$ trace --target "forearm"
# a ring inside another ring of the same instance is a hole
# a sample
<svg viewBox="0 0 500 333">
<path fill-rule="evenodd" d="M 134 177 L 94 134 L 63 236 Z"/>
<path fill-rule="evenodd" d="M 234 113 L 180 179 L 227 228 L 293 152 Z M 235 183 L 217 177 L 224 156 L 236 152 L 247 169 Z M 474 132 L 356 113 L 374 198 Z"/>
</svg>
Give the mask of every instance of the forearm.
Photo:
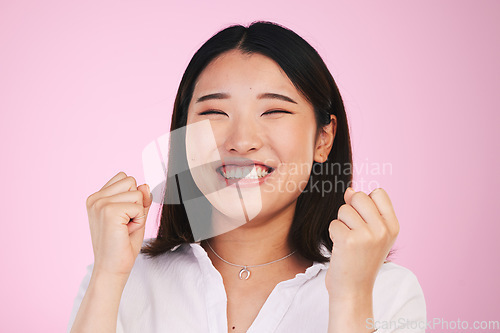
<svg viewBox="0 0 500 333">
<path fill-rule="evenodd" d="M 365 332 L 370 333 L 374 331 L 369 325 L 370 321 L 368 319 L 373 317 L 372 295 L 370 295 L 343 299 L 335 299 L 330 296 L 329 307 L 329 318 L 328 333 L 363 333 Z"/>
<path fill-rule="evenodd" d="M 93 273 L 88 287 L 77 314 L 70 333 L 96 332 L 97 333 L 111 332 L 115 333 L 119 306 L 122 293 L 126 283 L 128 276 L 117 276 L 106 274 Z"/>
</svg>

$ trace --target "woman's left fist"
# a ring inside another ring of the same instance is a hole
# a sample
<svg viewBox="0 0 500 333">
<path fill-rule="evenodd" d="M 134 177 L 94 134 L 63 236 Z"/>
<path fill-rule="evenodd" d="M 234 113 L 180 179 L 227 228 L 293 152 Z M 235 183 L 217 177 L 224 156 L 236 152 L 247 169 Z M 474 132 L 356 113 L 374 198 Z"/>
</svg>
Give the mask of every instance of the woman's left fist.
<svg viewBox="0 0 500 333">
<path fill-rule="evenodd" d="M 377 188 L 368 195 L 363 192 L 355 192 L 352 188 L 348 188 L 344 194 L 344 199 L 346 203 L 339 208 L 337 218 L 331 222 L 329 229 L 330 236 L 333 242 L 333 246 L 330 264 L 326 277 L 326 284 L 330 297 L 337 299 L 356 298 L 363 295 L 371 297 L 374 283 L 379 270 L 386 258 L 399 233 L 399 224 L 389 197 L 383 189 Z"/>
</svg>

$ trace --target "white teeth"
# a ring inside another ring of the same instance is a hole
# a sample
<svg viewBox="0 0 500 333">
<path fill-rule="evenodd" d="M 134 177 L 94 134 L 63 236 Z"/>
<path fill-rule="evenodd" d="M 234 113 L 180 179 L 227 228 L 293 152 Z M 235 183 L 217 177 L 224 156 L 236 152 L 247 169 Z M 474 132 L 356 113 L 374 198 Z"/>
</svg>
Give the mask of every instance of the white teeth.
<svg viewBox="0 0 500 333">
<path fill-rule="evenodd" d="M 252 168 L 248 167 L 241 167 L 228 166 L 221 168 L 221 172 L 226 179 L 256 179 L 264 177 L 269 174 L 268 170 L 267 170 L 262 167 L 256 167 Z"/>
<path fill-rule="evenodd" d="M 268 173 L 268 171 L 260 168 L 258 168 L 257 171 L 257 176 L 260 177 L 265 177 Z"/>
</svg>

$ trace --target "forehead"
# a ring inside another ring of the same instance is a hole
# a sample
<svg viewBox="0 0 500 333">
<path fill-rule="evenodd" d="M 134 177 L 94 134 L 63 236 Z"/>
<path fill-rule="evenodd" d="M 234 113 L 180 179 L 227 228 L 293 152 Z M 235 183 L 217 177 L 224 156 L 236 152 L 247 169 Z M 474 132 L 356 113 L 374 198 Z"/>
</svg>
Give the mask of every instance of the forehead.
<svg viewBox="0 0 500 333">
<path fill-rule="evenodd" d="M 210 93 L 226 91 L 227 92 L 240 88 L 254 90 L 256 94 L 261 90 L 277 90 L 298 96 L 299 94 L 293 84 L 281 68 L 275 61 L 268 57 L 258 53 L 244 54 L 237 50 L 232 50 L 222 54 L 211 62 L 202 72 L 198 78 L 195 85 L 194 94 Z"/>
</svg>

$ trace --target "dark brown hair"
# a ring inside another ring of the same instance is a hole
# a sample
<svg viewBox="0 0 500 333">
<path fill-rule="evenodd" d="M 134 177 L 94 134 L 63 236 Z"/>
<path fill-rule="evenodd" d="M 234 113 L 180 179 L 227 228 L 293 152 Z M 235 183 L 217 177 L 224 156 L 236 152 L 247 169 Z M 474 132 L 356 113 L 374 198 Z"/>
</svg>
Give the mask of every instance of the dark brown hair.
<svg viewBox="0 0 500 333">
<path fill-rule="evenodd" d="M 352 153 L 347 120 L 344 105 L 337 86 L 331 74 L 320 56 L 312 46 L 291 30 L 272 22 L 257 21 L 246 27 L 239 25 L 232 25 L 220 31 L 203 44 L 190 61 L 180 83 L 174 105 L 170 131 L 186 126 L 188 109 L 197 78 L 210 62 L 225 52 L 232 50 L 238 50 L 247 54 L 257 53 L 273 59 L 282 69 L 297 89 L 313 105 L 318 129 L 330 123 L 330 115 L 336 115 L 337 127 L 333 146 L 326 162 L 320 164 L 313 162 L 312 171 L 306 188 L 298 197 L 294 216 L 289 235 L 289 241 L 303 257 L 313 261 L 324 262 L 330 259 L 319 251 L 323 244 L 331 253 L 332 245 L 328 230 L 330 222 L 337 217 L 338 208 L 344 203 L 343 194 L 352 181 Z M 161 254 L 180 244 L 195 242 L 184 205 L 180 204 L 163 204 L 157 237 L 142 248 L 141 252 L 153 257 Z M 175 195 L 177 189 L 174 183 L 166 182 L 166 195 Z M 333 186 L 329 192 L 320 190 L 325 182 Z M 322 169 L 319 173 L 313 172 Z"/>
</svg>

